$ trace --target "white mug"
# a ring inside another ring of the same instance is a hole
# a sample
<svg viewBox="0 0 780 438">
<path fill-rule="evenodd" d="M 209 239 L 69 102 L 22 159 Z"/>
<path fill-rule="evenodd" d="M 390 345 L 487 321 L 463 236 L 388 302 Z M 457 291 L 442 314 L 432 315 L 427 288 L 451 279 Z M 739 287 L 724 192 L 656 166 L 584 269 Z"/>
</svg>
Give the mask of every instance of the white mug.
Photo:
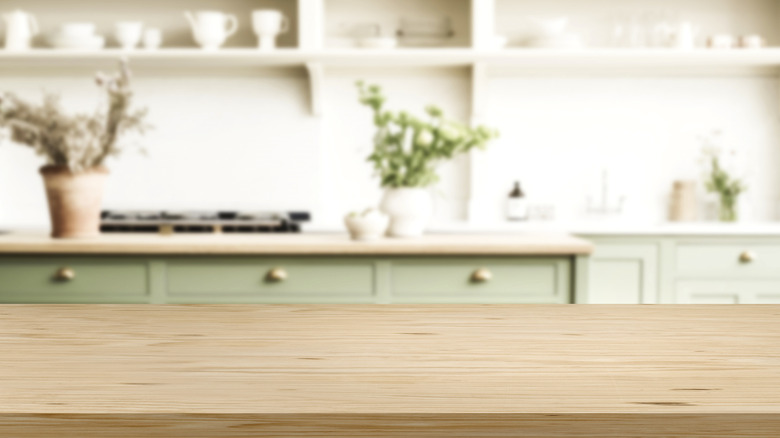
<svg viewBox="0 0 780 438">
<path fill-rule="evenodd" d="M 258 37 L 258 44 L 260 49 L 273 49 L 276 45 L 276 37 L 280 34 L 286 33 L 289 29 L 289 20 L 281 11 L 275 10 L 265 9 L 263 10 L 256 10 L 252 12 L 252 19 L 254 32 Z"/>
<path fill-rule="evenodd" d="M 736 44 L 736 40 L 734 36 L 727 34 L 717 34 L 710 37 L 708 41 L 708 46 L 713 49 L 730 49 L 734 48 Z"/>
<path fill-rule="evenodd" d="M 766 40 L 759 35 L 752 34 L 750 35 L 745 35 L 740 38 L 740 46 L 743 48 L 753 49 L 757 49 L 762 48 L 766 46 Z"/>
<path fill-rule="evenodd" d="M 149 28 L 145 30 L 143 37 L 143 45 L 145 49 L 151 50 L 158 49 L 162 44 L 163 39 L 162 32 L 159 28 Z"/>
<path fill-rule="evenodd" d="M 214 50 L 222 46 L 229 37 L 236 33 L 239 27 L 237 17 L 232 14 L 227 14 L 217 11 L 198 11 L 194 13 L 188 11 L 184 13 L 191 26 L 194 39 L 203 49 Z"/>
<path fill-rule="evenodd" d="M 133 22 L 128 21 L 124 22 L 117 22 L 115 25 L 115 37 L 121 48 L 127 50 L 136 48 L 142 39 L 144 24 L 141 22 Z"/>
</svg>

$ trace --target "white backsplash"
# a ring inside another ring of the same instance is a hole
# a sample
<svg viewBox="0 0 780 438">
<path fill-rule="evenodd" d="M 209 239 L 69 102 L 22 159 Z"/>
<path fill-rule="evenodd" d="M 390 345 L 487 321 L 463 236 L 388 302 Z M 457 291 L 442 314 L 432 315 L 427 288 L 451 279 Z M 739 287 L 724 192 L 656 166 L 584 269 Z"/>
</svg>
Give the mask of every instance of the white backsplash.
<svg viewBox="0 0 780 438">
<path fill-rule="evenodd" d="M 774 220 L 780 188 L 776 170 L 780 161 L 778 122 L 778 83 L 774 77 L 648 78 L 590 77 L 582 78 L 500 77 L 491 79 L 486 123 L 500 129 L 502 137 L 472 163 L 463 158 L 442 168 L 443 182 L 436 188 L 438 221 L 465 220 L 470 194 L 470 173 L 474 172 L 475 199 L 485 223 L 503 221 L 504 200 L 514 180 L 520 180 L 532 203 L 555 204 L 557 219 L 565 223 L 590 219 L 584 210 L 587 195 L 599 196 L 601 170 L 610 170 L 612 193 L 627 195 L 626 222 L 657 222 L 665 219 L 667 195 L 675 178 L 696 179 L 700 178 L 698 136 L 722 128 L 728 140 L 742 151 L 756 220 Z M 358 79 L 381 83 L 390 97 L 389 106 L 421 112 L 426 104 L 437 103 L 451 116 L 466 121 L 470 107 L 469 78 L 465 70 L 399 72 L 370 70 L 327 71 L 324 115 L 319 119 L 308 114 L 308 82 L 297 70 L 261 77 L 248 74 L 201 76 L 138 71 L 135 83 L 137 104 L 149 106 L 155 130 L 142 140 L 150 152 L 149 158 L 129 154 L 110 164 L 112 172 L 104 205 L 111 208 L 189 209 L 241 208 L 246 209 L 311 209 L 319 224 L 338 224 L 344 212 L 377 203 L 380 193 L 365 157 L 370 149 L 373 129 L 368 110 L 357 103 L 354 82 Z M 0 226 L 47 227 L 45 199 L 37 169 L 41 161 L 20 146 L 2 145 L 0 149 Z M 34 98 L 44 89 L 61 92 L 65 105 L 91 111 L 99 96 L 87 70 L 65 74 L 3 74 L 0 88 Z"/>
</svg>

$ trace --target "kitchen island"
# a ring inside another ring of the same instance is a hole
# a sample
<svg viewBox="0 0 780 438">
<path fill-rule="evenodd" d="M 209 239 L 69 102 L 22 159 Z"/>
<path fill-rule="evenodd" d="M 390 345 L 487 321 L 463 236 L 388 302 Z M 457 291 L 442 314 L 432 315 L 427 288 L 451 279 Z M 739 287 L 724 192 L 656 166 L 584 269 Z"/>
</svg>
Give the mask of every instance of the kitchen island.
<svg viewBox="0 0 780 438">
<path fill-rule="evenodd" d="M 556 306 L 552 305 L 454 306 L 122 306 L 105 305 L 59 306 L 0 306 L 0 436 L 27 437 L 268 437 L 521 437 L 780 437 L 780 310 L 775 306 Z"/>
<path fill-rule="evenodd" d="M 173 303 L 180 304 L 233 303 L 569 303 L 583 300 L 586 293 L 586 260 L 593 247 L 588 241 L 563 234 L 550 233 L 429 235 L 416 239 L 384 239 L 372 242 L 355 242 L 341 234 L 229 234 L 183 235 L 106 234 L 94 239 L 54 240 L 42 234 L 12 233 L 0 236 L 0 303 Z"/>
</svg>

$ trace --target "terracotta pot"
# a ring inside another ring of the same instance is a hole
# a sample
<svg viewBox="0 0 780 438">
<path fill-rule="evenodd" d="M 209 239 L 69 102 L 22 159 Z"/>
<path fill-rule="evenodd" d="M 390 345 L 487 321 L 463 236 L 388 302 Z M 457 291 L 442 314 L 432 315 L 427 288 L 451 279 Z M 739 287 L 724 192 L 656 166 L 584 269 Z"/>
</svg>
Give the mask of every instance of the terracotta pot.
<svg viewBox="0 0 780 438">
<path fill-rule="evenodd" d="M 109 171 L 103 167 L 97 167 L 76 174 L 63 166 L 45 166 L 40 169 L 44 182 L 49 206 L 52 229 L 51 237 L 60 238 L 82 238 L 99 236 L 101 206 L 105 182 Z"/>
</svg>

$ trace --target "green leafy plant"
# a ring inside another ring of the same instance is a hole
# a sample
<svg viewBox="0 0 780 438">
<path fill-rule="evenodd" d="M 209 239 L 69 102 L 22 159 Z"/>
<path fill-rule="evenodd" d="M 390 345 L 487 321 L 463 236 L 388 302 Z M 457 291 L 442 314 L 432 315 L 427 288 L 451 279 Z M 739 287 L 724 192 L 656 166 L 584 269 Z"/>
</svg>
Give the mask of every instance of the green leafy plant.
<svg viewBox="0 0 780 438">
<path fill-rule="evenodd" d="M 498 131 L 482 126 L 473 128 L 445 118 L 441 108 L 433 106 L 426 107 L 427 119 L 418 118 L 404 111 L 393 112 L 385 109 L 386 98 L 379 85 L 367 85 L 361 81 L 357 83 L 359 94 L 359 101 L 372 109 L 376 128 L 373 153 L 366 159 L 372 163 L 380 179 L 382 187 L 401 188 L 427 187 L 437 182 L 439 178 L 436 172 L 436 165 L 443 160 L 450 159 L 459 154 L 466 153 L 473 149 L 484 149 L 490 141 L 498 136 Z"/>
<path fill-rule="evenodd" d="M 47 164 L 66 167 L 73 172 L 78 172 L 103 165 L 104 161 L 110 156 L 119 155 L 123 149 L 118 140 L 133 130 L 142 134 L 150 127 L 143 122 L 147 114 L 147 109 L 130 111 L 132 93 L 130 86 L 131 73 L 126 60 L 121 60 L 119 72 L 111 76 L 99 72 L 96 77 L 96 82 L 107 93 L 107 109 L 99 109 L 93 113 L 83 113 L 69 114 L 61 106 L 59 96 L 55 94 L 45 94 L 42 103 L 38 104 L 25 101 L 10 92 L 0 96 L 0 127 L 10 131 L 10 136 L 13 141 L 33 148 L 37 154 L 46 157 Z"/>
<path fill-rule="evenodd" d="M 703 151 L 704 158 L 708 168 L 704 182 L 706 190 L 711 193 L 716 193 L 719 197 L 719 220 L 725 222 L 734 222 L 738 220 L 737 209 L 738 196 L 747 190 L 747 186 L 739 179 L 732 177 L 723 167 L 721 161 L 721 155 L 719 149 L 712 147 L 705 147 Z"/>
</svg>

